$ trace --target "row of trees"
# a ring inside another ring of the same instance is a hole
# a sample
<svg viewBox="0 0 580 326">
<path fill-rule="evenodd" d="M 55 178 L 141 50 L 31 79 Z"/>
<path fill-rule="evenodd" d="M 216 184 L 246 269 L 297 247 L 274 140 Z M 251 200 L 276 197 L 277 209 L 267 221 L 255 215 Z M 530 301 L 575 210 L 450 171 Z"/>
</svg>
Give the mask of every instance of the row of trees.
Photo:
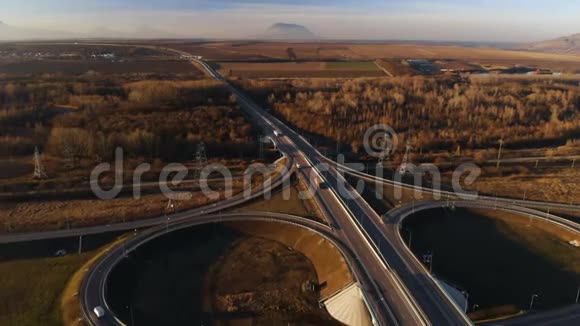
<svg viewBox="0 0 580 326">
<path fill-rule="evenodd" d="M 343 143 L 350 143 L 355 150 L 360 147 L 366 130 L 377 123 L 391 125 L 404 138 L 410 137 L 415 145 L 426 150 L 444 148 L 450 150 L 457 148 L 485 148 L 495 146 L 502 137 L 513 144 L 553 141 L 563 142 L 580 134 L 580 93 L 577 82 L 545 80 L 525 80 L 487 79 L 472 80 L 446 78 L 442 79 L 419 77 L 401 77 L 385 79 L 366 79 L 352 80 L 341 83 L 329 80 L 309 81 L 241 81 L 240 86 L 250 91 L 284 119 L 300 128 Z"/>
<path fill-rule="evenodd" d="M 230 94 L 220 83 L 212 80 L 146 80 L 132 81 L 125 77 L 88 80 L 81 76 L 71 81 L 51 82 L 29 80 L 0 83 L 0 155 L 22 155 L 21 145 L 26 144 L 26 150 L 32 143 L 44 147 L 43 151 L 57 157 L 94 158 L 108 160 L 113 157 L 115 147 L 124 147 L 126 155 L 150 158 L 160 158 L 167 161 L 191 160 L 199 142 L 204 141 L 213 155 L 230 156 L 249 155 L 256 151 L 256 133 L 237 107 Z"/>
<path fill-rule="evenodd" d="M 241 149 L 245 152 L 254 149 L 254 130 L 237 108 L 224 106 L 204 106 L 185 110 L 169 109 L 155 112 L 115 111 L 99 114 L 89 110 L 60 116 L 56 119 L 48 139 L 48 150 L 52 155 L 59 156 L 72 148 L 76 157 L 99 157 L 107 160 L 111 159 L 116 147 L 123 147 L 127 155 L 150 158 L 160 158 L 165 161 L 178 161 L 192 159 L 199 141 L 206 141 L 209 150 L 215 154 L 228 156 L 239 155 Z"/>
</svg>

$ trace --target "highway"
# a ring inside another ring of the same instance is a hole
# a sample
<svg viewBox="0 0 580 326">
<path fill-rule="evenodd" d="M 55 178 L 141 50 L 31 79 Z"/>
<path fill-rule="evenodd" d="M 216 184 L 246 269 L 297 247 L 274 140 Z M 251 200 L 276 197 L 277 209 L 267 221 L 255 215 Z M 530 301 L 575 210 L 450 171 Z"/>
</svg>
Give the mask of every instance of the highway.
<svg viewBox="0 0 580 326">
<path fill-rule="evenodd" d="M 379 302 L 379 307 L 384 307 L 379 313 L 387 313 L 392 324 L 413 325 L 425 324 L 442 325 L 463 325 L 472 323 L 432 277 L 422 263 L 418 261 L 402 240 L 398 223 L 391 227 L 381 219 L 371 207 L 351 188 L 338 171 L 328 164 L 328 159 L 307 142 L 304 138 L 260 108 L 237 89 L 229 86 L 231 90 L 237 97 L 243 109 L 258 120 L 264 116 L 265 123 L 282 132 L 294 145 L 294 151 L 289 152 L 297 163 L 306 168 L 301 171 L 314 189 L 318 188 L 318 196 L 339 235 L 349 244 L 376 283 L 374 287 L 376 291 L 366 289 L 369 296 L 374 296 L 373 302 Z M 532 201 L 526 201 L 483 196 L 479 196 L 467 201 L 453 202 L 458 207 L 475 207 L 491 209 L 499 209 L 546 220 L 578 233 L 578 224 L 551 214 L 537 211 L 528 207 L 569 209 L 578 210 L 580 206 Z M 379 182 L 430 192 L 435 192 L 430 189 L 382 179 Z M 204 62 L 197 60 L 216 79 L 225 80 Z M 440 190 L 441 197 L 458 198 L 455 193 Z M 377 182 L 376 178 L 358 172 L 352 174 Z M 343 196 L 340 191 L 341 185 L 346 185 L 346 189 L 350 192 L 350 196 Z M 319 183 L 327 184 L 329 189 L 321 189 Z M 446 203 L 438 202 L 439 208 Z M 338 166 L 341 171 L 348 170 Z M 413 207 L 411 213 L 419 208 Z M 380 305 L 383 301 L 387 305 Z"/>
<path fill-rule="evenodd" d="M 236 95 L 241 108 L 256 122 L 264 128 L 281 131 L 282 136 L 276 138 L 289 146 L 287 154 L 308 171 L 307 179 L 311 181 L 311 187 L 318 190 L 334 226 L 338 229 L 344 241 L 349 244 L 375 283 L 375 291 L 369 291 L 375 306 L 380 308 L 379 313 L 387 318 L 389 324 L 400 325 L 468 325 L 472 323 L 460 308 L 456 306 L 448 295 L 440 290 L 436 281 L 411 259 L 401 255 L 400 250 L 395 244 L 398 234 L 394 234 L 384 227 L 381 218 L 360 195 L 351 189 L 350 195 L 342 193 L 340 184 L 347 185 L 347 183 L 334 167 L 326 163 L 326 159 L 302 137 L 254 103 L 240 91 L 232 86 L 206 63 L 200 60 L 194 60 L 205 69 L 213 77 L 224 82 L 231 92 Z M 321 180 L 328 185 L 328 189 L 319 189 L 318 184 Z"/>
<path fill-rule="evenodd" d="M 472 325 L 471 321 L 441 288 L 425 268 L 406 247 L 401 237 L 397 224 L 384 221 L 357 192 L 350 187 L 340 172 L 346 172 L 376 182 L 395 184 L 392 180 L 377 179 L 332 163 L 296 132 L 258 106 L 244 94 L 229 83 L 204 61 L 193 58 L 192 61 L 204 68 L 213 78 L 224 82 L 227 88 L 236 96 L 241 107 L 253 123 L 260 127 L 277 142 L 280 150 L 285 154 L 290 168 L 297 164 L 303 167 L 298 172 L 302 178 L 309 181 L 311 189 L 316 189 L 316 200 L 331 223 L 336 241 L 349 250 L 355 266 L 355 273 L 360 280 L 370 305 L 371 313 L 380 325 Z M 119 230 L 127 230 L 157 225 L 154 229 L 147 230 L 110 252 L 91 269 L 82 289 L 83 308 L 86 316 L 94 325 L 123 324 L 111 314 L 109 319 L 98 319 L 89 310 L 97 304 L 107 308 L 104 287 L 109 272 L 128 252 L 146 242 L 174 230 L 204 223 L 212 223 L 229 218 L 251 219 L 251 216 L 233 215 L 207 215 L 241 204 L 249 199 L 240 196 L 195 211 L 176 214 L 169 220 L 165 218 L 78 230 L 63 230 L 61 234 L 68 232 L 81 236 L 85 231 L 98 233 Z M 12 235 L 0 237 L 0 241 L 24 241 L 43 238 L 40 234 Z M 495 205 L 520 204 L 515 200 L 491 198 L 490 202 L 484 198 L 475 198 L 474 203 L 491 202 Z M 280 185 L 290 177 L 288 172 L 279 177 L 273 185 Z M 253 198 L 257 198 L 268 189 L 257 189 L 252 192 Z M 170 49 L 162 49 L 178 55 L 191 55 L 184 52 Z M 403 216 L 406 211 L 400 210 L 393 220 Z M 270 219 L 284 220 L 284 217 L 269 215 Z M 443 196 L 456 194 L 442 191 Z M 434 191 L 420 187 L 420 191 Z M 407 184 L 399 184 L 405 187 L 415 187 Z M 292 218 L 292 223 L 302 223 Z M 365 266 L 360 270 L 356 266 Z"/>
<path fill-rule="evenodd" d="M 317 233 L 334 244 L 341 252 L 348 264 L 355 278 L 363 287 L 368 285 L 371 281 L 364 276 L 364 269 L 348 246 L 342 243 L 329 226 L 311 220 L 296 216 L 284 214 L 253 212 L 239 213 L 201 216 L 178 223 L 172 223 L 168 227 L 160 226 L 146 230 L 136 234 L 131 238 L 109 251 L 94 264 L 87 273 L 79 293 L 84 319 L 92 325 L 124 325 L 108 304 L 106 298 L 106 284 L 109 276 L 114 267 L 145 243 L 179 230 L 205 224 L 240 221 L 278 222 L 296 225 L 310 230 Z M 98 306 L 103 307 L 105 311 L 105 316 L 98 319 L 91 309 Z"/>
</svg>

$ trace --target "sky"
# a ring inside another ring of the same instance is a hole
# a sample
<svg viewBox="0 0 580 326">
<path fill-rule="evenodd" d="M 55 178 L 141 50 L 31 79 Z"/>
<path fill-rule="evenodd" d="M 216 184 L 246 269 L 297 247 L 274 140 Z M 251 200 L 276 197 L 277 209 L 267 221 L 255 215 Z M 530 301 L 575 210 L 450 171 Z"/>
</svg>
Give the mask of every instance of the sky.
<svg viewBox="0 0 580 326">
<path fill-rule="evenodd" d="M 250 38 L 262 34 L 271 24 L 279 22 L 294 23 L 304 25 L 321 37 L 332 39 L 354 39 L 369 40 L 392 39 L 416 40 L 525 42 L 542 40 L 580 33 L 580 1 L 564 0 L 453 0 L 426 1 L 422 0 L 311 0 L 145 0 L 0 0 L 0 21 L 16 27 L 94 34 L 105 31 L 114 31 L 146 34 L 155 31 L 176 37 L 235 38 Z"/>
</svg>

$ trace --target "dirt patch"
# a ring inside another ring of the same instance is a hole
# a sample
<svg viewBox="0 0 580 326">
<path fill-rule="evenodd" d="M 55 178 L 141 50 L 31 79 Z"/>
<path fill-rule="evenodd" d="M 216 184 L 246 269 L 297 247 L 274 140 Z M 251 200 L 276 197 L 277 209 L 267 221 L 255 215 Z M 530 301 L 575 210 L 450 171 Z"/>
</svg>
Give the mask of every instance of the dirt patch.
<svg viewBox="0 0 580 326">
<path fill-rule="evenodd" d="M 270 239 L 283 244 L 288 247 L 303 253 L 312 262 L 322 288 L 320 292 L 322 298 L 326 298 L 338 291 L 343 289 L 353 281 L 353 277 L 351 273 L 348 265 L 342 255 L 332 243 L 315 233 L 299 227 L 290 225 L 285 225 L 281 228 L 279 224 L 273 223 L 234 222 L 227 225 L 241 232 Z"/>
</svg>

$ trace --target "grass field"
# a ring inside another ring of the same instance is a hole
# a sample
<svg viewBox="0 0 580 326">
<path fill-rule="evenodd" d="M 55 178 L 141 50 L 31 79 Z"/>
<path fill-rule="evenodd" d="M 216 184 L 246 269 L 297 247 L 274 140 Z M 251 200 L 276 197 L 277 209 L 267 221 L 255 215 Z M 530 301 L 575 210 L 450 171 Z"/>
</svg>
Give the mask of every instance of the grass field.
<svg viewBox="0 0 580 326">
<path fill-rule="evenodd" d="M 69 279 L 99 248 L 117 237 L 118 233 L 84 237 L 84 251 L 82 255 L 76 254 L 78 249 L 78 238 L 71 238 L 0 245 L 0 287 L 2 291 L 2 300 L 0 300 L 0 325 L 7 326 L 62 325 L 61 302 L 61 296 Z M 66 250 L 70 254 L 62 257 L 54 257 L 54 252 L 62 249 Z"/>
<path fill-rule="evenodd" d="M 232 76 L 246 78 L 344 78 L 367 77 L 373 77 L 384 76 L 384 74 L 373 62 L 365 61 L 350 61 L 348 62 L 290 62 L 262 63 L 248 62 L 244 63 L 240 62 L 232 62 L 216 63 L 220 72 L 226 76 Z"/>
<path fill-rule="evenodd" d="M 5 326 L 38 325 L 62 325 L 60 310 L 60 296 L 65 287 L 68 280 L 82 265 L 87 259 L 90 254 L 80 256 L 74 255 L 63 257 L 35 259 L 19 260 L 0 263 L 0 287 L 2 291 L 2 302 L 0 306 L 0 324 Z"/>
<path fill-rule="evenodd" d="M 433 210 L 419 213 L 405 222 L 405 228 L 412 231 L 412 250 L 419 257 L 429 251 L 433 252 L 433 271 L 439 277 L 459 286 L 470 294 L 470 312 L 476 303 L 480 308 L 470 316 L 475 319 L 494 317 L 500 310 L 504 315 L 528 309 L 532 293 L 540 296 L 533 307 L 538 310 L 549 309 L 573 304 L 580 279 L 580 251 L 568 244 L 576 235 L 552 225 L 511 214 L 496 211 L 468 210 L 459 209 L 455 211 Z M 408 237 L 408 232 L 403 232 L 404 237 Z"/>
</svg>

